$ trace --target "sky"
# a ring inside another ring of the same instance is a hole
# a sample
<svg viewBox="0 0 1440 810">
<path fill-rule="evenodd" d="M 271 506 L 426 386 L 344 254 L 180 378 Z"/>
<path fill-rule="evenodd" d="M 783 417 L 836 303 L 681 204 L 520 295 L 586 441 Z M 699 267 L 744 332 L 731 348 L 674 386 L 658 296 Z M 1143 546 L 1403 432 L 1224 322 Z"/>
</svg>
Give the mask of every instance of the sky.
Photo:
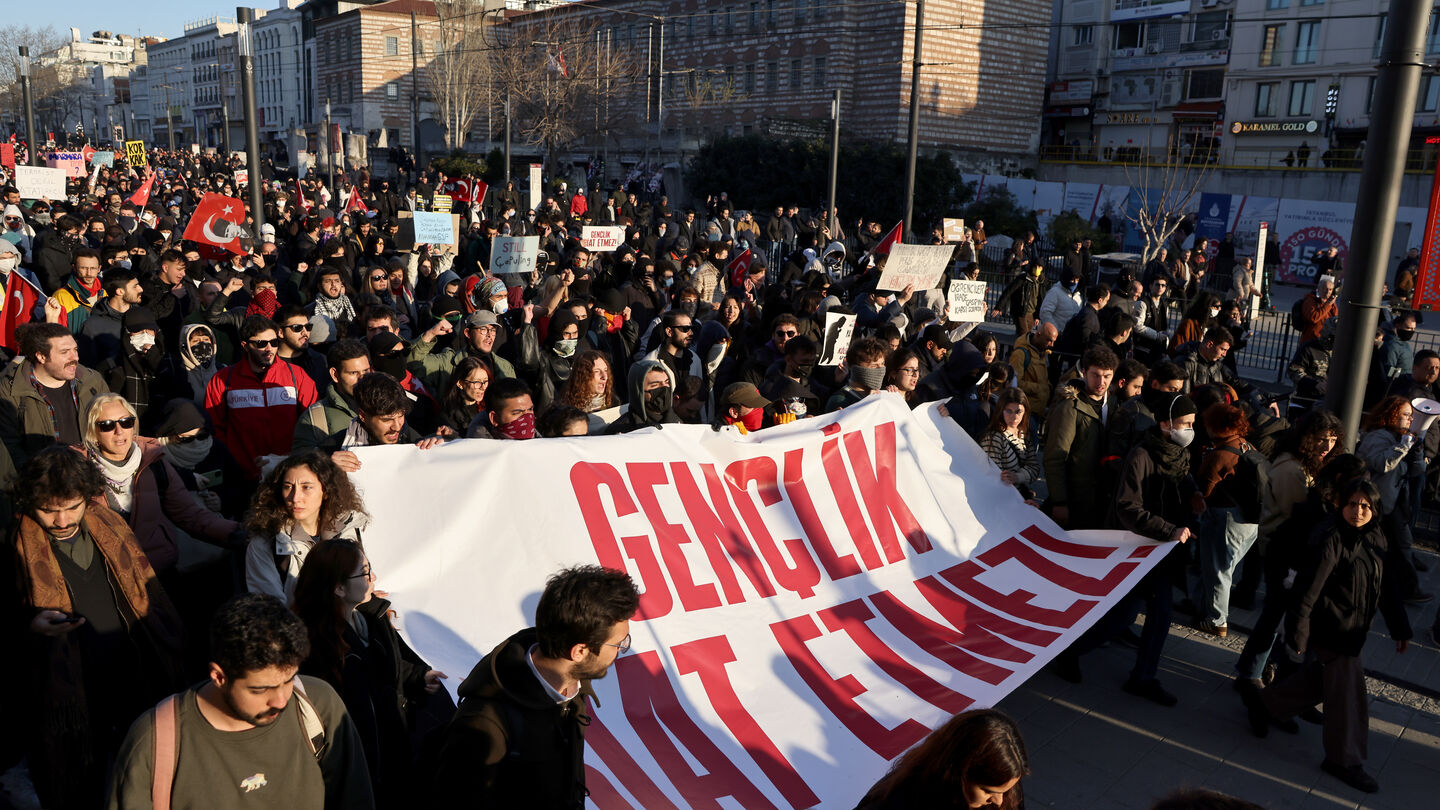
<svg viewBox="0 0 1440 810">
<path fill-rule="evenodd" d="M 103 30 L 133 35 L 138 34 L 171 38 L 183 35 L 185 22 L 211 16 L 233 17 L 237 7 L 247 3 L 222 0 L 145 0 L 139 3 L 118 3 L 113 0 L 68 0 L 64 2 L 44 3 L 30 2 L 25 4 L 26 10 L 19 22 L 37 27 L 52 26 L 67 38 L 69 27 L 78 27 L 86 38 L 92 31 Z M 251 7 L 268 8 L 278 5 L 274 0 L 251 0 Z"/>
</svg>

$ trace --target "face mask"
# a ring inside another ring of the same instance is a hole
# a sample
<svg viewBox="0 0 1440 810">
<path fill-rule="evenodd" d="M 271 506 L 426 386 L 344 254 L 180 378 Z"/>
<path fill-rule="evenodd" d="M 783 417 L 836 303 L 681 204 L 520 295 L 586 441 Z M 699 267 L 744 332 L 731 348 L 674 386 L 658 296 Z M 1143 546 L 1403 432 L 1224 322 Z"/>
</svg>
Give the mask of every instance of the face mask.
<svg viewBox="0 0 1440 810">
<path fill-rule="evenodd" d="M 49 225 L 51 221 L 51 216 L 47 211 L 42 213 L 35 213 L 32 215 L 35 222 L 41 225 Z"/>
<path fill-rule="evenodd" d="M 796 373 L 802 380 L 807 378 L 812 374 L 814 367 L 814 362 L 809 363 L 801 363 L 796 365 Z"/>
<path fill-rule="evenodd" d="M 808 407 L 803 399 L 796 397 L 787 402 L 786 409 L 788 413 L 797 417 L 805 417 L 808 413 Z"/>
<path fill-rule="evenodd" d="M 696 312 L 698 301 L 681 301 L 676 306 L 676 311 L 680 312 L 693 317 Z"/>
<path fill-rule="evenodd" d="M 868 390 L 877 390 L 883 387 L 885 368 L 871 368 L 851 367 L 850 372 L 850 378 L 853 385 Z"/>
<path fill-rule="evenodd" d="M 397 380 L 403 380 L 406 375 L 406 355 L 402 353 L 397 353 L 389 356 L 379 356 L 374 358 L 373 363 L 376 370 L 386 374 Z"/>
<path fill-rule="evenodd" d="M 1182 448 L 1188 447 L 1193 441 L 1195 434 L 1194 428 L 1178 429 L 1172 428 L 1169 432 L 1170 441 Z"/>
<path fill-rule="evenodd" d="M 1212 318 L 1218 317 L 1220 313 L 1220 308 L 1210 308 L 1209 311 L 1209 316 Z"/>
<path fill-rule="evenodd" d="M 575 353 L 578 342 L 578 338 L 572 338 L 570 339 L 563 339 L 557 340 L 553 350 L 559 357 L 570 357 Z"/>
<path fill-rule="evenodd" d="M 535 418 L 533 412 L 527 413 L 508 423 L 499 426 L 498 430 L 505 439 L 516 440 L 526 440 L 534 438 L 535 432 Z"/>
<path fill-rule="evenodd" d="M 1070 293 L 1074 293 L 1078 288 L 1078 281 L 1074 281 L 1066 284 L 1066 288 Z"/>
<path fill-rule="evenodd" d="M 743 424 L 747 431 L 753 431 L 760 430 L 763 425 L 764 413 L 763 408 L 751 408 L 753 409 L 738 420 Z"/>
<path fill-rule="evenodd" d="M 197 361 L 203 363 L 207 362 L 214 357 L 214 345 L 208 341 L 204 341 L 191 346 L 191 352 Z"/>
<path fill-rule="evenodd" d="M 123 269 L 128 270 L 132 269 L 132 261 L 129 259 L 123 259 L 116 262 L 116 266 Z"/>
<path fill-rule="evenodd" d="M 8 273 L 15 269 L 19 263 L 18 257 L 14 256 L 12 253 L 0 259 L 0 271 Z"/>
<path fill-rule="evenodd" d="M 1395 335 L 1399 340 L 1408 342 L 1413 337 L 1415 330 L 1396 329 Z"/>
<path fill-rule="evenodd" d="M 664 386 L 653 390 L 645 392 L 645 409 L 648 415 L 659 419 L 671 408 L 672 394 L 670 387 Z"/>
<path fill-rule="evenodd" d="M 171 232 L 167 232 L 161 231 L 160 235 L 162 239 L 168 242 L 171 237 Z"/>
<path fill-rule="evenodd" d="M 129 342 L 136 351 L 143 352 L 155 344 L 155 337 L 149 333 L 139 332 L 130 335 Z"/>
<path fill-rule="evenodd" d="M 497 301 L 492 302 L 493 311 L 498 315 L 502 315 L 509 311 L 508 299 L 502 299 Z"/>
<path fill-rule="evenodd" d="M 123 230 L 129 231 L 133 231 L 136 225 L 137 221 L 135 217 L 127 216 L 120 216 L 118 219 L 118 223 Z"/>
<path fill-rule="evenodd" d="M 168 441 L 163 445 L 163 451 L 170 462 L 175 466 L 182 469 L 193 469 L 207 458 L 212 449 L 213 437 L 208 437 L 184 443 Z"/>
<path fill-rule="evenodd" d="M 663 280 L 663 285 L 665 288 L 669 288 L 673 286 L 674 282 L 674 276 L 670 277 L 665 277 Z"/>
</svg>

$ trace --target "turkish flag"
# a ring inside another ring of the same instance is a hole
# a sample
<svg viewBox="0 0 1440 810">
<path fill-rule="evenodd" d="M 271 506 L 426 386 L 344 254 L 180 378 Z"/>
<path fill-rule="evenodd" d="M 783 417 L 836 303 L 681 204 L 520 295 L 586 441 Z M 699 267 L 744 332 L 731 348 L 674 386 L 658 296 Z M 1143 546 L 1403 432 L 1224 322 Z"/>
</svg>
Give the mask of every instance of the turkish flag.
<svg viewBox="0 0 1440 810">
<path fill-rule="evenodd" d="M 30 322 L 35 305 L 44 297 L 40 290 L 34 286 L 27 277 L 17 270 L 13 270 L 8 275 L 8 282 L 0 318 L 0 345 L 18 354 L 19 349 L 15 334 L 18 326 Z"/>
<path fill-rule="evenodd" d="M 902 242 L 903 236 L 903 222 L 897 224 L 876 246 L 872 253 L 878 255 L 888 255 L 893 246 Z"/>
<path fill-rule="evenodd" d="M 469 180 L 462 178 L 450 180 L 444 184 L 444 192 L 451 197 L 455 201 L 468 203 L 472 202 L 471 189 L 471 184 Z"/>
<path fill-rule="evenodd" d="M 308 216 L 312 206 L 310 202 L 305 195 L 300 183 L 298 176 L 295 181 L 296 202 L 300 207 L 304 214 Z"/>
<path fill-rule="evenodd" d="M 731 259 L 726 268 L 731 288 L 743 288 L 752 259 L 752 251 L 748 248 Z"/>
<path fill-rule="evenodd" d="M 354 212 L 362 214 L 368 213 L 369 209 L 361 198 L 361 193 L 358 187 L 352 189 L 350 196 L 345 209 L 343 213 L 349 213 Z"/>
<path fill-rule="evenodd" d="M 147 206 L 153 187 L 156 175 L 153 170 L 139 189 L 133 193 L 128 200 L 132 204 L 141 209 Z"/>
<path fill-rule="evenodd" d="M 253 241 L 253 236 L 243 225 L 247 209 L 241 200 L 207 192 L 202 198 L 194 211 L 183 235 L 184 239 L 219 249 L 219 251 L 238 254 L 247 252 Z"/>
</svg>

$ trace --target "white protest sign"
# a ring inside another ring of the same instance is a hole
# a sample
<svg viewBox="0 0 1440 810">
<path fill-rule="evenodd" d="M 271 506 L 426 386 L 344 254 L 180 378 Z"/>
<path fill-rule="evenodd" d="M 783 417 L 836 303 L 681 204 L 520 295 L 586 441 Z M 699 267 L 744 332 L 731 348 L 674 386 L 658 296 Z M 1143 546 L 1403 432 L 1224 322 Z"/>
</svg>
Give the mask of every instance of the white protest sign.
<svg viewBox="0 0 1440 810">
<path fill-rule="evenodd" d="M 416 211 L 413 216 L 415 236 L 415 244 L 423 244 L 446 245 L 455 243 L 452 225 L 452 215 L 445 213 L 428 212 Z"/>
<path fill-rule="evenodd" d="M 248 169 L 238 169 L 233 172 L 234 180 L 237 186 L 244 185 L 248 185 L 249 179 L 249 174 Z"/>
<path fill-rule="evenodd" d="M 530 164 L 528 177 L 529 183 L 529 209 L 538 211 L 541 205 L 542 199 L 542 164 Z"/>
<path fill-rule="evenodd" d="M 949 218 L 942 219 L 943 238 L 948 243 L 956 243 L 965 240 L 965 219 Z"/>
<path fill-rule="evenodd" d="M 510 274 L 527 274 L 535 270 L 539 249 L 539 236 L 513 237 L 504 237 L 498 236 L 492 239 L 489 270 L 493 275 Z"/>
<path fill-rule="evenodd" d="M 851 343 L 856 319 L 855 315 L 832 312 L 826 312 L 824 330 L 818 359 L 815 363 L 819 366 L 836 366 L 844 359 Z"/>
<path fill-rule="evenodd" d="M 914 245 L 901 243 L 892 246 L 877 288 L 883 290 L 900 291 L 911 285 L 915 291 L 937 288 L 955 250 L 954 245 Z"/>
<path fill-rule="evenodd" d="M 58 168 L 37 167 L 18 165 L 15 168 L 15 185 L 22 199 L 34 199 L 47 198 L 51 200 L 64 200 L 66 196 L 66 170 Z"/>
<path fill-rule="evenodd" d="M 960 427 L 928 404 L 912 412 L 898 395 L 880 393 L 841 411 L 749 433 L 679 423 L 629 434 L 506 442 L 459 440 L 425 451 L 410 445 L 356 448 L 363 467 L 352 476 L 372 517 L 365 548 L 407 641 L 455 689 L 489 651 L 532 622 L 545 578 L 566 567 L 594 563 L 629 572 L 642 596 L 630 626 L 633 647 L 591 685 L 599 695 L 584 735 L 586 787 L 594 807 L 851 807 L 906 749 L 959 711 L 993 705 L 1033 675 L 1105 613 L 1174 547 L 1118 532 L 1067 533 L 1022 500 Z"/>
<path fill-rule="evenodd" d="M 624 242 L 625 230 L 624 226 L 584 226 L 582 231 L 581 246 L 592 252 L 610 252 L 615 250 Z"/>
<path fill-rule="evenodd" d="M 983 281 L 956 280 L 951 282 L 948 290 L 946 318 L 949 322 L 981 322 L 985 321 L 987 283 Z"/>
</svg>

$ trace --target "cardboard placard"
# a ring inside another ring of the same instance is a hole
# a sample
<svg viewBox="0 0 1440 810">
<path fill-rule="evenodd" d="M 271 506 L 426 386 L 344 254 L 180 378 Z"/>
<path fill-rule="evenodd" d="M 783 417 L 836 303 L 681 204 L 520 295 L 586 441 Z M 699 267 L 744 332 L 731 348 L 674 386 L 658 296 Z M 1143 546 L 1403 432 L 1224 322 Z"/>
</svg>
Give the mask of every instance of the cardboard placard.
<svg viewBox="0 0 1440 810">
<path fill-rule="evenodd" d="M 983 322 L 985 318 L 987 283 L 983 281 L 956 280 L 951 282 L 948 290 L 946 314 L 950 322 Z"/>
<path fill-rule="evenodd" d="M 86 177 L 87 173 L 84 157 L 81 152 L 68 152 L 54 152 L 46 155 L 46 165 L 51 168 L 61 169 L 67 177 Z"/>
<path fill-rule="evenodd" d="M 856 319 L 856 315 L 833 312 L 827 312 L 822 340 L 817 366 L 838 366 L 844 359 L 852 340 Z"/>
<path fill-rule="evenodd" d="M 492 241 L 489 269 L 492 275 L 513 274 L 518 275 L 531 273 L 535 270 L 539 251 L 539 236 L 511 237 L 496 236 Z"/>
<path fill-rule="evenodd" d="M 542 198 L 542 164 L 531 164 L 529 172 L 529 208 L 532 210 L 538 210 L 541 204 Z"/>
<path fill-rule="evenodd" d="M 12 168 L 16 165 L 16 154 L 14 144 L 8 143 L 0 144 L 0 165 Z"/>
<path fill-rule="evenodd" d="M 955 249 L 954 245 L 915 245 L 902 243 L 892 246 L 877 288 L 883 290 L 900 291 L 911 285 L 914 291 L 933 289 L 938 287 Z"/>
<path fill-rule="evenodd" d="M 113 167 L 114 161 L 114 151 L 96 151 L 93 155 L 91 159 L 92 166 L 96 166 Z"/>
<path fill-rule="evenodd" d="M 965 222 L 963 218 L 959 219 L 953 218 L 942 218 L 943 237 L 946 243 L 957 243 L 962 241 L 966 238 Z"/>
<path fill-rule="evenodd" d="M 133 167 L 142 167 L 148 165 L 148 156 L 146 151 L 144 142 L 139 140 L 125 141 L 125 150 L 127 162 Z"/>
<path fill-rule="evenodd" d="M 424 240 L 417 241 L 415 237 L 415 212 L 407 211 L 401 211 L 396 213 L 396 220 L 399 228 L 393 241 L 396 251 L 408 251 L 413 250 L 416 244 L 427 244 Z M 460 229 L 460 216 L 456 214 L 443 215 L 449 217 L 451 224 L 451 234 L 449 239 L 435 244 L 458 245 Z"/>
<path fill-rule="evenodd" d="M 442 212 L 415 212 L 413 218 L 415 244 L 431 244 L 442 245 L 455 243 L 450 214 Z"/>
<path fill-rule="evenodd" d="M 249 173 L 248 169 L 236 169 L 233 174 L 235 182 L 237 186 L 244 185 L 248 185 L 249 181 Z"/>
<path fill-rule="evenodd" d="M 581 246 L 592 252 L 610 252 L 615 250 L 624 242 L 625 230 L 624 226 L 585 226 L 582 231 Z"/>
<path fill-rule="evenodd" d="M 66 173 L 61 169 L 56 168 L 24 166 L 19 165 L 15 166 L 15 186 L 23 199 L 36 199 L 47 198 L 51 200 L 63 200 L 66 196 Z"/>
</svg>

